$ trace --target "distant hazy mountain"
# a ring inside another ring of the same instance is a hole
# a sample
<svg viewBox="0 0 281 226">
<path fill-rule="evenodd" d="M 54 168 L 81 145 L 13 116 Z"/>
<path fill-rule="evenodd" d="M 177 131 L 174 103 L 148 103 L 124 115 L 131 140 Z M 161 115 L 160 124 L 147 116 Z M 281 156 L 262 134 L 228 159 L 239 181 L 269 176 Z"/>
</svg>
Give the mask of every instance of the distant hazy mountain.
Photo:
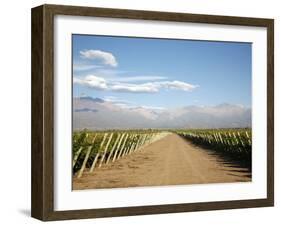
<svg viewBox="0 0 281 226">
<path fill-rule="evenodd" d="M 146 128 L 226 128 L 251 127 L 251 109 L 246 107 L 237 105 L 223 104 L 215 106 L 187 106 L 182 108 L 172 109 L 155 109 L 147 107 L 134 107 L 126 106 L 110 101 L 106 101 L 100 98 L 83 97 L 73 98 L 73 126 L 76 131 L 85 128 L 94 130 L 113 129 L 126 129 L 133 128 L 137 129 Z"/>
</svg>

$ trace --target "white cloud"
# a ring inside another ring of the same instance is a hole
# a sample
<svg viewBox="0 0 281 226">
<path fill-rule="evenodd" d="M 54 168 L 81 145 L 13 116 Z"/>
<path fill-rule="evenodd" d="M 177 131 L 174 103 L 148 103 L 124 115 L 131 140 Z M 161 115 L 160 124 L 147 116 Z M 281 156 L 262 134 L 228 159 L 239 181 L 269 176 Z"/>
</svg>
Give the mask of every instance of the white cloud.
<svg viewBox="0 0 281 226">
<path fill-rule="evenodd" d="M 141 93 L 154 93 L 159 91 L 158 87 L 156 86 L 152 83 L 137 84 L 123 83 L 115 83 L 117 84 L 112 84 L 111 89 L 112 91 L 123 92 Z"/>
<path fill-rule="evenodd" d="M 119 100 L 119 98 L 115 96 L 106 96 L 102 98 L 106 101 L 115 102 Z"/>
<path fill-rule="evenodd" d="M 136 103 L 126 100 L 120 98 L 115 96 L 106 96 L 102 98 L 103 100 L 112 104 L 119 107 L 129 109 L 136 109 L 134 110 L 141 109 L 151 110 L 162 111 L 167 109 L 163 107 L 154 106 L 142 105 L 136 105 Z"/>
<path fill-rule="evenodd" d="M 152 110 L 157 110 L 162 111 L 167 110 L 167 108 L 155 106 L 152 106 L 142 105 L 141 108 Z"/>
<path fill-rule="evenodd" d="M 88 87 L 100 90 L 104 90 L 108 89 L 108 87 L 105 79 L 103 78 L 92 75 L 89 75 L 81 79 L 76 77 L 74 77 L 73 82 L 74 84 L 78 84 L 88 86 Z"/>
<path fill-rule="evenodd" d="M 131 108 L 131 105 L 124 103 L 113 103 L 114 105 L 120 107 L 121 108 L 125 108 L 127 109 Z"/>
<path fill-rule="evenodd" d="M 195 85 L 194 85 L 179 81 L 165 81 L 163 82 L 159 82 L 159 85 L 168 89 L 176 89 L 186 91 L 191 91 L 199 86 Z"/>
<path fill-rule="evenodd" d="M 166 89 L 175 89 L 185 91 L 191 91 L 198 87 L 197 85 L 193 85 L 185 82 L 177 81 L 163 81 L 159 82 L 135 83 L 131 83 L 117 82 L 113 80 L 107 80 L 101 77 L 100 77 L 93 75 L 89 75 L 83 78 L 74 78 L 73 82 L 76 84 L 85 85 L 92 88 L 102 90 L 112 91 L 119 92 L 142 93 L 154 93 L 159 92 L 159 90 L 163 88 Z"/>
<path fill-rule="evenodd" d="M 164 81 L 162 82 L 152 82 L 139 84 L 125 83 L 116 83 L 111 86 L 111 90 L 113 91 L 122 92 L 126 92 L 145 93 L 154 93 L 158 92 L 162 88 L 171 89 L 175 89 L 185 91 L 191 91 L 198 87 L 197 85 L 193 85 L 188 83 L 177 81 Z"/>
<path fill-rule="evenodd" d="M 118 65 L 117 61 L 115 57 L 112 53 L 99 50 L 83 50 L 85 51 L 80 51 L 80 54 L 82 58 L 97 60 L 100 60 L 103 64 L 108 65 L 114 67 L 116 67 Z"/>
<path fill-rule="evenodd" d="M 118 97 L 112 96 L 105 96 L 103 99 L 104 101 L 109 102 L 113 104 L 118 105 L 124 107 L 128 107 L 126 108 L 134 106 L 134 103 L 130 101 L 122 99 Z"/>
</svg>

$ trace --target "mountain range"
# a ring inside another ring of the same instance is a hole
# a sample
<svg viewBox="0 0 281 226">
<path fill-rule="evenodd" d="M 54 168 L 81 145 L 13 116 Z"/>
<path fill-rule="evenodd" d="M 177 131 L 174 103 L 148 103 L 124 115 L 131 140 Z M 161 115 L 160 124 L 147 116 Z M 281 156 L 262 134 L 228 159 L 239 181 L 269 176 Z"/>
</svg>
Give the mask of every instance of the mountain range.
<svg viewBox="0 0 281 226">
<path fill-rule="evenodd" d="M 238 128 L 251 127 L 251 108 L 239 105 L 234 105 L 226 103 L 214 106 L 200 106 L 194 105 L 176 108 L 172 109 L 156 108 L 144 106 L 131 106 L 115 101 L 89 97 L 73 97 L 73 126 L 74 130 L 80 130 L 85 129 L 94 130 L 117 129 L 145 129 L 149 128 L 170 129 L 175 128 L 179 129 L 184 128 Z"/>
</svg>

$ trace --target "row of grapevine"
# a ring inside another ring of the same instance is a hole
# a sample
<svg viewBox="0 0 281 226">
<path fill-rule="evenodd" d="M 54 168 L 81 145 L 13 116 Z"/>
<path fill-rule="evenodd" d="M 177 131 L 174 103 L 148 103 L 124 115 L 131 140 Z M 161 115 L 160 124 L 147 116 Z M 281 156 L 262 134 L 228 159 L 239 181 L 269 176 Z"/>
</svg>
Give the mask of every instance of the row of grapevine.
<svg viewBox="0 0 281 226">
<path fill-rule="evenodd" d="M 239 158 L 243 158 L 245 160 L 249 160 L 251 157 L 252 146 L 251 131 L 248 129 L 231 129 L 227 130 L 226 128 L 221 130 L 201 130 L 179 131 L 177 132 L 178 134 L 194 143 L 199 145 L 203 145 L 211 148 L 231 155 Z"/>
<path fill-rule="evenodd" d="M 73 140 L 73 172 L 79 179 L 82 175 L 86 168 L 89 169 L 89 172 L 93 172 L 95 168 L 99 167 L 110 162 L 114 162 L 120 158 L 140 150 L 149 144 L 166 136 L 168 134 L 161 132 L 133 132 L 130 131 L 126 132 L 82 132 L 74 133 Z"/>
</svg>

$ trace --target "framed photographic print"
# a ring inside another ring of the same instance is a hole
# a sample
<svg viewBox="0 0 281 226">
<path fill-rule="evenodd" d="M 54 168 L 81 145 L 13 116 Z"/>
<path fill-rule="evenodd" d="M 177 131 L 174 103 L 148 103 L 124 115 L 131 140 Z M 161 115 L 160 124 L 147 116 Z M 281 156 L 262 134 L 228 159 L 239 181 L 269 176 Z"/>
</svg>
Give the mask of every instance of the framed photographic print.
<svg viewBox="0 0 281 226">
<path fill-rule="evenodd" d="M 105 217 L 240 208 L 274 206 L 274 44 L 274 23 L 272 19 L 251 18 L 159 12 L 53 5 L 43 5 L 32 9 L 32 216 L 45 221 L 55 220 Z"/>
</svg>

